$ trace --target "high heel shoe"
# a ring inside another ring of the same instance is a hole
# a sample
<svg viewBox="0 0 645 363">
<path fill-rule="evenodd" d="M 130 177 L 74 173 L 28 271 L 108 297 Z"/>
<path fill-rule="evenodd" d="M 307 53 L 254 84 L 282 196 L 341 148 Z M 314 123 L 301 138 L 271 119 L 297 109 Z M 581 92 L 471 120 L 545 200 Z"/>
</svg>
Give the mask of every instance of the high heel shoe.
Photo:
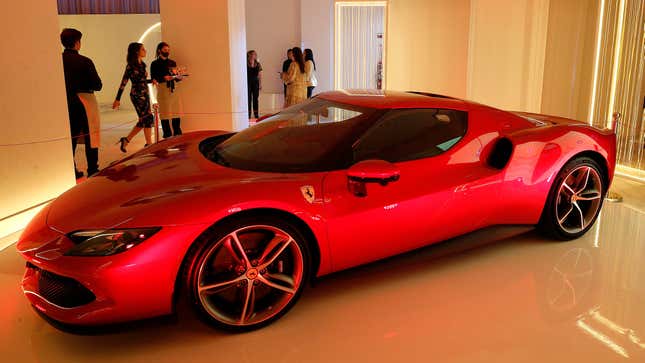
<svg viewBox="0 0 645 363">
<path fill-rule="evenodd" d="M 118 145 L 120 142 L 120 150 L 124 153 L 128 152 L 127 151 L 125 146 L 129 143 L 129 140 L 126 138 L 128 137 L 121 137 L 117 143 Z"/>
</svg>

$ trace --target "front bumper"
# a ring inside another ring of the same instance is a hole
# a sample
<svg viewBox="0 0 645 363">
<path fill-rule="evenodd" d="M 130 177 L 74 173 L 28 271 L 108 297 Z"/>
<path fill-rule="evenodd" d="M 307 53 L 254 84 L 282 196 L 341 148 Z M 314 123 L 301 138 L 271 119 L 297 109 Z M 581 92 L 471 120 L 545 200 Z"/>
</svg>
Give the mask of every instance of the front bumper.
<svg viewBox="0 0 645 363">
<path fill-rule="evenodd" d="M 81 325 L 99 325 L 147 318 L 171 313 L 176 278 L 184 257 L 190 245 L 206 226 L 196 225 L 163 227 L 157 234 L 130 250 L 112 256 L 98 257 L 86 257 L 64 256 L 64 252 L 74 245 L 65 235 L 50 228 L 43 222 L 40 228 L 34 228 L 35 219 L 21 237 L 17 245 L 19 251 L 28 262 L 21 286 L 26 297 L 38 310 L 54 320 L 68 324 Z"/>
</svg>

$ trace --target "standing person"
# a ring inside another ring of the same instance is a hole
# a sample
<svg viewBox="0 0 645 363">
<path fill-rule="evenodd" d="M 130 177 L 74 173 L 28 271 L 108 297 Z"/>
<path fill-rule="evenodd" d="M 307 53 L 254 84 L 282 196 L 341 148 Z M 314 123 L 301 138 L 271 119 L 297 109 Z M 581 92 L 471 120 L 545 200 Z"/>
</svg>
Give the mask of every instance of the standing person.
<svg viewBox="0 0 645 363">
<path fill-rule="evenodd" d="M 255 118 L 259 118 L 258 103 L 259 92 L 262 88 L 262 66 L 257 60 L 257 53 L 253 50 L 247 51 L 247 79 L 248 101 L 248 115 L 250 119 L 252 110 Z"/>
<path fill-rule="evenodd" d="M 180 127 L 180 104 L 179 95 L 177 92 L 177 83 L 183 79 L 177 76 L 177 65 L 175 61 L 169 58 L 170 49 L 168 44 L 164 42 L 160 42 L 157 47 L 156 52 L 156 58 L 151 64 L 151 77 L 157 85 L 157 100 L 159 105 L 161 122 L 163 133 L 163 138 L 167 138 L 173 136 L 181 135 L 182 131 Z M 170 124 L 170 119 L 172 119 L 172 130 Z"/>
<path fill-rule="evenodd" d="M 148 75 L 146 69 L 146 65 L 143 59 L 146 55 L 146 50 L 142 44 L 134 42 L 129 44 L 126 59 L 127 63 L 123 77 L 115 100 L 113 104 L 113 109 L 118 109 L 120 105 L 120 98 L 129 79 L 132 83 L 131 88 L 130 97 L 138 116 L 138 121 L 127 137 L 121 137 L 119 141 L 120 145 L 120 150 L 125 153 L 127 144 L 131 141 L 134 136 L 143 129 L 146 141 L 146 147 L 152 143 L 151 134 L 154 118 L 150 110 L 150 99 L 147 84 L 152 82 L 147 79 Z"/>
<path fill-rule="evenodd" d="M 65 49 L 62 55 L 69 117 L 72 142 L 72 152 L 74 157 L 78 141 L 82 136 L 85 147 L 85 153 L 88 167 L 87 172 L 88 176 L 98 172 L 98 140 L 91 140 L 90 135 L 98 134 L 98 128 L 91 133 L 86 111 L 78 93 L 91 93 L 102 90 L 102 82 L 91 59 L 79 54 L 82 33 L 76 29 L 66 28 L 60 34 L 61 42 Z M 82 172 L 77 170 L 74 161 L 76 179 L 84 176 Z"/>
<path fill-rule="evenodd" d="M 286 99 L 286 93 L 287 87 L 285 80 L 289 67 L 293 60 L 293 53 L 291 48 L 287 50 L 287 58 L 283 63 L 282 68 L 281 79 L 283 80 L 284 90 L 284 95 Z"/>
<path fill-rule="evenodd" d="M 304 59 L 301 48 L 297 47 L 292 48 L 294 61 L 290 64 L 285 81 L 287 85 L 287 89 L 285 101 L 285 107 L 297 104 L 305 100 L 307 95 L 307 83 Z"/>
<path fill-rule="evenodd" d="M 311 49 L 305 49 L 304 55 L 305 65 L 305 72 L 307 76 L 307 99 L 311 98 L 314 89 L 317 85 L 317 79 L 315 74 L 316 66 L 314 59 L 313 53 Z"/>
</svg>

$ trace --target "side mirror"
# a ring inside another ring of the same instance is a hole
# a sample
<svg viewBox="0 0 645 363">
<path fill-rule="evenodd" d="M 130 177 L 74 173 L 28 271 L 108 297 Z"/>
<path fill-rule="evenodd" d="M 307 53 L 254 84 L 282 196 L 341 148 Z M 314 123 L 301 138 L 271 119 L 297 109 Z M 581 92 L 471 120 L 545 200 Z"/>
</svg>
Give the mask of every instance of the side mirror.
<svg viewBox="0 0 645 363">
<path fill-rule="evenodd" d="M 385 186 L 390 183 L 399 180 L 400 172 L 396 165 L 383 160 L 366 160 L 358 163 L 349 168 L 347 172 L 348 182 L 348 190 L 358 197 L 365 197 L 367 193 L 366 183 L 377 183 L 383 186 Z"/>
</svg>

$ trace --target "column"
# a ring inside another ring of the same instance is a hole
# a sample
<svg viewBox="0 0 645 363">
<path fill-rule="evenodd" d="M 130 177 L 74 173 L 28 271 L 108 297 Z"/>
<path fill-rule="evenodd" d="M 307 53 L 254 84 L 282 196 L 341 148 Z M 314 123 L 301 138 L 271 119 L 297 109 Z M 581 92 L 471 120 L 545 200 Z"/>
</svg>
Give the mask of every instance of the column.
<svg viewBox="0 0 645 363">
<path fill-rule="evenodd" d="M 236 0 L 216 0 L 208 1 L 186 0 L 160 0 L 162 39 L 171 45 L 173 57 L 180 66 L 187 66 L 190 76 L 180 85 L 183 105 L 182 130 L 187 131 L 210 129 L 227 130 L 237 130 L 248 127 L 246 77 L 246 45 L 244 1 Z"/>
<path fill-rule="evenodd" d="M 38 209 L 33 207 L 54 198 L 72 186 L 75 182 L 61 53 L 60 34 L 56 1 L 25 0 L 11 3 L 7 10 L 12 16 L 6 16 L 0 24 L 0 33 L 5 34 L 0 40 L 0 48 L 7 51 L 0 59 L 0 66 L 4 71 L 2 96 L 0 100 L 0 110 L 2 114 L 2 131 L 0 135 L 0 174 L 2 181 L 0 192 L 0 238 L 24 227 Z"/>
</svg>

